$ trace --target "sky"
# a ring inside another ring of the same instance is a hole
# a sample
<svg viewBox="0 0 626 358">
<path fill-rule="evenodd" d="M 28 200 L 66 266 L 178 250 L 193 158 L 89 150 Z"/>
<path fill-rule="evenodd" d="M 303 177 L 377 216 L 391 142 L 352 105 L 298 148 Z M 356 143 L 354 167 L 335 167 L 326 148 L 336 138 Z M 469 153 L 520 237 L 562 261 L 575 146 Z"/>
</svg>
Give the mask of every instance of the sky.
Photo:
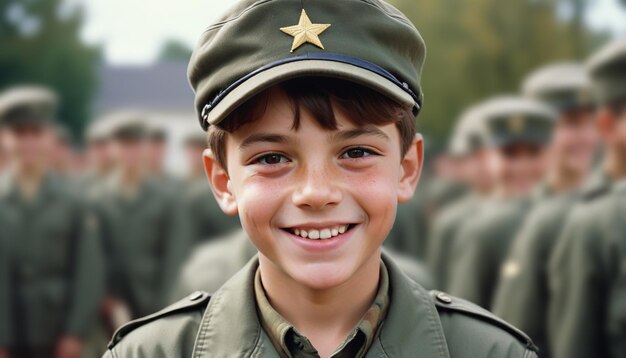
<svg viewBox="0 0 626 358">
<path fill-rule="evenodd" d="M 178 40 L 193 48 L 204 29 L 217 19 L 227 10 L 234 0 L 65 0 L 69 4 L 83 4 L 87 18 L 81 37 L 88 43 L 101 45 L 104 49 L 105 59 L 109 64 L 148 64 L 156 58 L 164 41 L 170 39 Z M 626 35 L 626 13 L 620 9 L 617 0 L 593 0 L 594 5 L 587 15 L 587 22 L 595 29 L 606 29 L 617 35 Z"/>
</svg>

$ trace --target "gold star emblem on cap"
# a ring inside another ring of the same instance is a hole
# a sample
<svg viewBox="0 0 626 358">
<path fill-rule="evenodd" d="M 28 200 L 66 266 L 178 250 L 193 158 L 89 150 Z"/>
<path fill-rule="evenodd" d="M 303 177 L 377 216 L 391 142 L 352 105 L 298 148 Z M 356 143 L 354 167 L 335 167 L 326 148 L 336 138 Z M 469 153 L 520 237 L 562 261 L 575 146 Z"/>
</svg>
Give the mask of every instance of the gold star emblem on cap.
<svg viewBox="0 0 626 358">
<path fill-rule="evenodd" d="M 325 49 L 318 36 L 325 31 L 332 24 L 313 24 L 303 8 L 300 16 L 299 23 L 296 25 L 280 28 L 281 31 L 294 37 L 290 53 L 292 52 L 301 46 L 306 43 L 310 43 L 322 49 Z"/>
</svg>

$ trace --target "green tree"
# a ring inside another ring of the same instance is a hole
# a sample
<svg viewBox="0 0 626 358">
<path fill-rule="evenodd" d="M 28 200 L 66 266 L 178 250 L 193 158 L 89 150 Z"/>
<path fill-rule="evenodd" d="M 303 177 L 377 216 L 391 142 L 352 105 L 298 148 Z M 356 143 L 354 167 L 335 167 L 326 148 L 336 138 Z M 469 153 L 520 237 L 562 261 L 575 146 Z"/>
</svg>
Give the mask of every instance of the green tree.
<svg viewBox="0 0 626 358">
<path fill-rule="evenodd" d="M 78 36 L 83 22 L 83 15 L 79 7 L 69 8 L 60 0 L 0 0 L 0 41 L 3 47 L 0 53 L 0 89 L 4 89 L 13 85 L 26 83 L 47 85 L 56 90 L 61 101 L 59 117 L 71 130 L 74 134 L 79 134 L 89 117 L 91 103 L 97 83 L 97 68 L 100 56 L 99 50 L 85 45 Z"/>
</svg>

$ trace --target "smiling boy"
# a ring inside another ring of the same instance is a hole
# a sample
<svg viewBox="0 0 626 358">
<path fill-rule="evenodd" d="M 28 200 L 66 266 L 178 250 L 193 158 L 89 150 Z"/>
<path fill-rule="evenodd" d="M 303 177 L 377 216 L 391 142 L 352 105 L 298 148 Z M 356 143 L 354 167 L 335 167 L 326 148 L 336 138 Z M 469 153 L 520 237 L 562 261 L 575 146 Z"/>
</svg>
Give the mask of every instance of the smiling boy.
<svg viewBox="0 0 626 358">
<path fill-rule="evenodd" d="M 247 235 L 260 253 L 214 294 L 197 293 L 151 316 L 130 323 L 116 332 L 105 357 L 243 357 L 362 357 L 369 356 L 476 357 L 535 357 L 532 343 L 524 334 L 474 305 L 437 292 L 430 293 L 401 273 L 395 263 L 381 252 L 381 245 L 393 225 L 397 204 L 411 199 L 422 168 L 423 141 L 416 131 L 414 120 L 423 102 L 419 80 L 425 52 L 424 42 L 415 28 L 400 12 L 384 2 L 355 0 L 335 1 L 259 0 L 240 2 L 218 23 L 208 28 L 193 55 L 189 69 L 190 80 L 196 92 L 196 105 L 211 147 L 202 155 L 211 186 L 223 212 L 239 216 Z"/>
</svg>

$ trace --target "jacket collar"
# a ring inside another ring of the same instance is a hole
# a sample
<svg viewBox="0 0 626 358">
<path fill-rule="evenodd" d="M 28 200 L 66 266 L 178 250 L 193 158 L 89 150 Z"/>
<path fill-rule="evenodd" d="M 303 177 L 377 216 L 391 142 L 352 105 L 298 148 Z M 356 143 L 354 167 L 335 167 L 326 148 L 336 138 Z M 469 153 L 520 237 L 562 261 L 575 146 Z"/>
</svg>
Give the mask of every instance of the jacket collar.
<svg viewBox="0 0 626 358">
<path fill-rule="evenodd" d="M 213 295 L 201 321 L 192 357 L 196 358 L 222 356 L 260 357 L 277 355 L 269 338 L 262 329 L 256 310 L 254 291 L 254 276 L 258 266 L 258 260 L 255 256 L 247 265 L 226 283 Z M 436 308 L 427 291 L 404 275 L 394 262 L 383 253 L 383 260 L 389 272 L 390 297 L 391 301 L 386 319 L 382 324 L 377 338 L 370 348 L 367 357 L 395 357 L 414 356 L 417 351 L 422 356 L 442 358 L 450 358 L 443 330 Z"/>
</svg>

